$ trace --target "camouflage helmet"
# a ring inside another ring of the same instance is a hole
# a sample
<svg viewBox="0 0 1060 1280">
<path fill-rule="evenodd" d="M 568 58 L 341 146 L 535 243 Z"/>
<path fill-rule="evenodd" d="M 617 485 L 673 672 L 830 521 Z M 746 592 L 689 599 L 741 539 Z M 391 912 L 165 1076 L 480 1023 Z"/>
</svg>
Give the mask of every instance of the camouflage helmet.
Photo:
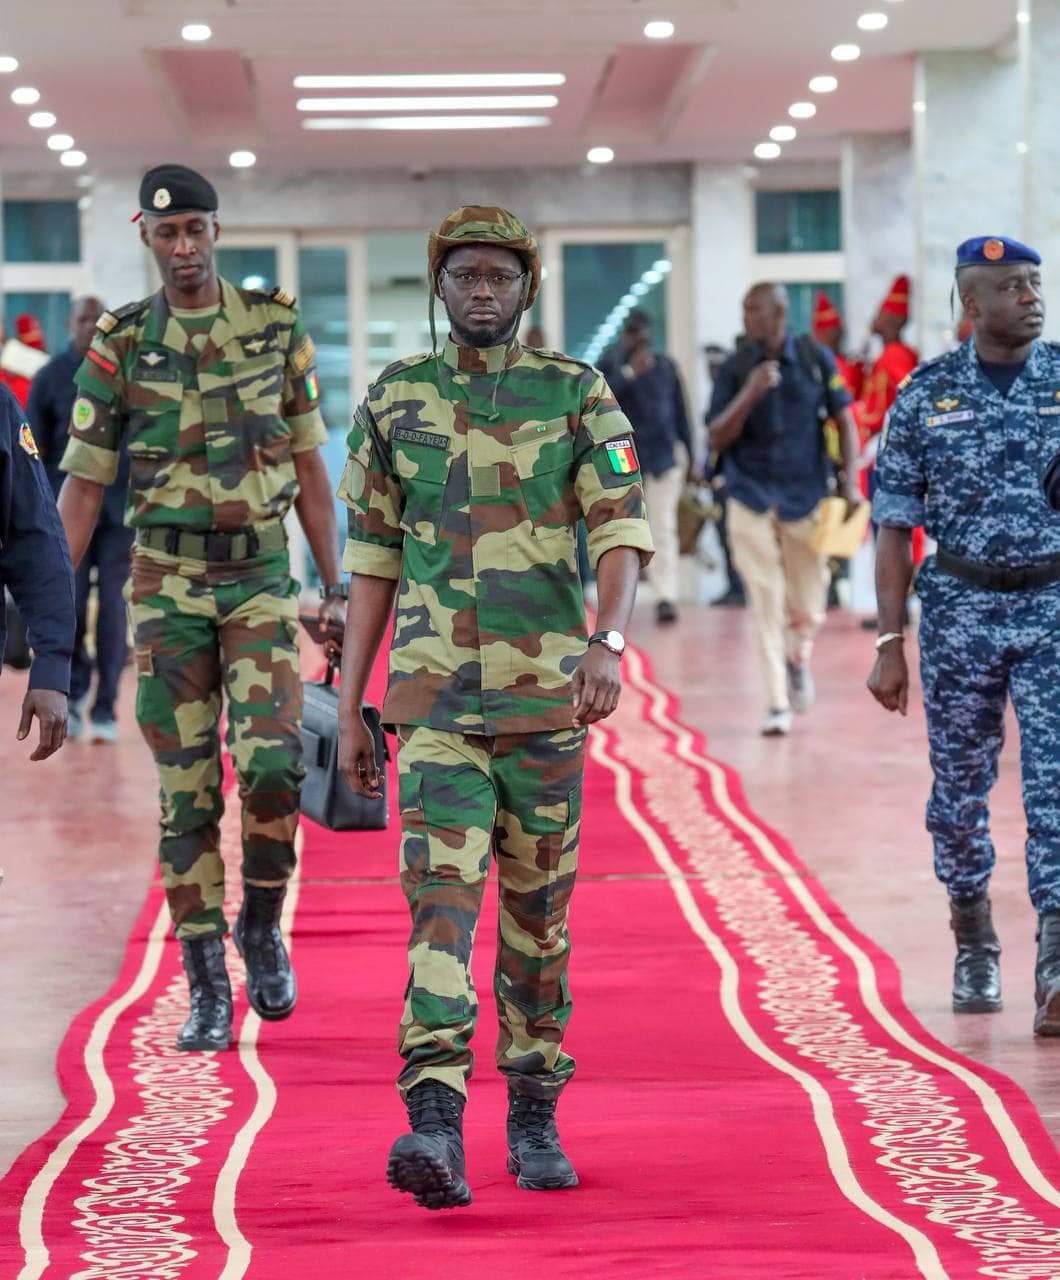
<svg viewBox="0 0 1060 1280">
<path fill-rule="evenodd" d="M 522 259 L 529 273 L 529 285 L 523 305 L 524 309 L 532 305 L 537 295 L 541 280 L 541 257 L 536 239 L 526 226 L 511 212 L 497 206 L 466 206 L 453 210 L 429 236 L 428 261 L 432 291 L 447 254 L 452 249 L 475 244 L 495 244 L 516 252 Z"/>
</svg>

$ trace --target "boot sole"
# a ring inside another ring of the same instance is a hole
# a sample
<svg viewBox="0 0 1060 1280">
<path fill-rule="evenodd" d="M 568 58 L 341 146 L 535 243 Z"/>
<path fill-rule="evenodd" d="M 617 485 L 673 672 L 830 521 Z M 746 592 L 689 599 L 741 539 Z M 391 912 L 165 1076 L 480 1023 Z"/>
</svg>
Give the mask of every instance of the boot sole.
<svg viewBox="0 0 1060 1280">
<path fill-rule="evenodd" d="M 472 1195 L 467 1182 L 454 1174 L 447 1164 L 431 1152 L 415 1146 L 413 1141 L 404 1142 L 400 1140 L 388 1157 L 387 1180 L 391 1188 L 412 1195 L 419 1206 L 431 1210 L 438 1210 L 464 1207 L 472 1203 Z"/>
<path fill-rule="evenodd" d="M 999 999 L 995 1001 L 983 999 L 976 999 L 963 1002 L 953 1001 L 952 1007 L 954 1013 L 963 1014 L 989 1013 L 1002 1011 L 1004 1003 Z"/>
<path fill-rule="evenodd" d="M 509 1173 L 517 1176 L 517 1187 L 528 1190 L 541 1191 L 567 1189 L 579 1186 L 579 1179 L 577 1173 L 572 1170 L 570 1174 L 547 1179 L 532 1180 L 523 1174 L 518 1161 L 509 1154 L 507 1169 Z"/>
<path fill-rule="evenodd" d="M 294 997 L 290 1005 L 280 1010 L 270 1009 L 259 1004 L 251 993 L 249 983 L 245 985 L 245 989 L 248 1001 L 254 1011 L 264 1021 L 281 1021 L 290 1017 L 296 1007 L 298 994 L 297 981 L 292 969 L 292 984 L 294 988 Z M 233 941 L 239 955 L 245 962 L 245 956 L 241 937 L 237 931 L 233 930 L 232 935 Z"/>
<path fill-rule="evenodd" d="M 1047 992 L 1043 1002 L 1036 1011 L 1034 1021 L 1034 1032 L 1035 1036 L 1051 1037 L 1060 1036 L 1060 986 L 1055 986 Z"/>
<path fill-rule="evenodd" d="M 220 1052 L 229 1050 L 232 1045 L 232 1038 L 231 1034 L 223 1045 L 205 1041 L 187 1042 L 175 1041 L 175 1046 L 178 1051 L 185 1052 Z"/>
</svg>

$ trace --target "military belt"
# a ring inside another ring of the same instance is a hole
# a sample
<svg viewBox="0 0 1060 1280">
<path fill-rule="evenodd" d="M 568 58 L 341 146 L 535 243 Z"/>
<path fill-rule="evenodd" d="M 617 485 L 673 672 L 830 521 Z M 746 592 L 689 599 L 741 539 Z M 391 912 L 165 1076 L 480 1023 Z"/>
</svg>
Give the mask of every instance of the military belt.
<svg viewBox="0 0 1060 1280">
<path fill-rule="evenodd" d="M 184 558 L 209 562 L 225 562 L 251 560 L 261 555 L 285 550 L 287 543 L 286 529 L 280 520 L 235 530 L 197 532 L 177 528 L 160 526 L 137 530 L 136 541 L 138 546 Z"/>
<path fill-rule="evenodd" d="M 1060 557 L 1026 566 L 1010 567 L 977 563 L 967 560 L 940 547 L 936 554 L 936 565 L 940 571 L 988 590 L 1003 592 L 1017 592 L 1035 590 L 1060 581 Z"/>
</svg>

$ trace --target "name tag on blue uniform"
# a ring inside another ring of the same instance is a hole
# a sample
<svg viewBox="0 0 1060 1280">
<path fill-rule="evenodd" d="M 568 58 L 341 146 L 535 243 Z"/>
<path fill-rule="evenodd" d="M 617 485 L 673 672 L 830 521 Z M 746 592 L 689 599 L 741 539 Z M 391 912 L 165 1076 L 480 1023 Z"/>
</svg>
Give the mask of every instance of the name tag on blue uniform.
<svg viewBox="0 0 1060 1280">
<path fill-rule="evenodd" d="M 975 417 L 975 411 L 970 409 L 930 416 L 926 419 L 925 426 L 930 427 L 943 426 L 962 422 L 973 421 Z"/>
<path fill-rule="evenodd" d="M 1039 407 L 1039 415 L 1052 416 L 1060 415 L 1060 404 L 1054 405 L 1047 405 Z"/>
</svg>

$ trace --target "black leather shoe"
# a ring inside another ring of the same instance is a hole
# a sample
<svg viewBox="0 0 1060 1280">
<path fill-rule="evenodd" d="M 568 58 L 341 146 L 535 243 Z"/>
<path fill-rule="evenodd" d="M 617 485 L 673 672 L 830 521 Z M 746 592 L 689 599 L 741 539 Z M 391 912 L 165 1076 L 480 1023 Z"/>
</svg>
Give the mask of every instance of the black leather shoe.
<svg viewBox="0 0 1060 1280">
<path fill-rule="evenodd" d="M 509 1107 L 507 1123 L 507 1135 L 509 1151 L 508 1172 L 517 1175 L 517 1187 L 533 1190 L 549 1190 L 576 1187 L 579 1181 L 575 1169 L 561 1148 L 555 1117 L 557 1099 L 536 1099 L 509 1091 Z"/>
<path fill-rule="evenodd" d="M 1034 1034 L 1041 1036 L 1060 1036 L 1060 911 L 1040 914 L 1037 934 L 1038 948 L 1035 976 L 1035 997 L 1037 1008 L 1034 1021 Z"/>
<path fill-rule="evenodd" d="M 665 600 L 660 600 L 656 605 L 655 609 L 656 623 L 663 625 L 675 623 L 678 619 L 678 612 L 676 607 L 672 602 Z"/>
<path fill-rule="evenodd" d="M 225 948 L 223 938 L 212 937 L 203 939 L 182 940 L 182 960 L 189 981 L 191 1014 L 176 1038 L 176 1049 L 183 1051 L 214 1051 L 227 1049 L 231 1044 L 233 1011 L 231 988 L 225 965 Z"/>
<path fill-rule="evenodd" d="M 234 942 L 247 967 L 246 990 L 249 1003 L 262 1019 L 270 1021 L 286 1019 L 293 1012 L 297 999 L 297 984 L 280 930 L 280 920 L 287 886 L 268 888 L 246 884 L 243 903 L 233 931 Z"/>
<path fill-rule="evenodd" d="M 1000 968 L 1000 944 L 992 924 L 991 907 L 989 896 L 985 892 L 971 899 L 950 899 L 951 917 L 950 926 L 954 933 L 957 947 L 954 971 L 953 996 L 953 1011 L 960 1013 L 998 1012 L 1002 1007 Z"/>
<path fill-rule="evenodd" d="M 409 1193 L 421 1207 L 433 1210 L 461 1207 L 471 1204 L 472 1196 L 466 1179 L 462 1126 L 465 1098 L 455 1090 L 437 1081 L 429 1080 L 415 1086 L 406 1094 L 406 1104 L 412 1133 L 400 1136 L 394 1143 L 388 1159 L 387 1182 L 397 1190 Z"/>
</svg>

